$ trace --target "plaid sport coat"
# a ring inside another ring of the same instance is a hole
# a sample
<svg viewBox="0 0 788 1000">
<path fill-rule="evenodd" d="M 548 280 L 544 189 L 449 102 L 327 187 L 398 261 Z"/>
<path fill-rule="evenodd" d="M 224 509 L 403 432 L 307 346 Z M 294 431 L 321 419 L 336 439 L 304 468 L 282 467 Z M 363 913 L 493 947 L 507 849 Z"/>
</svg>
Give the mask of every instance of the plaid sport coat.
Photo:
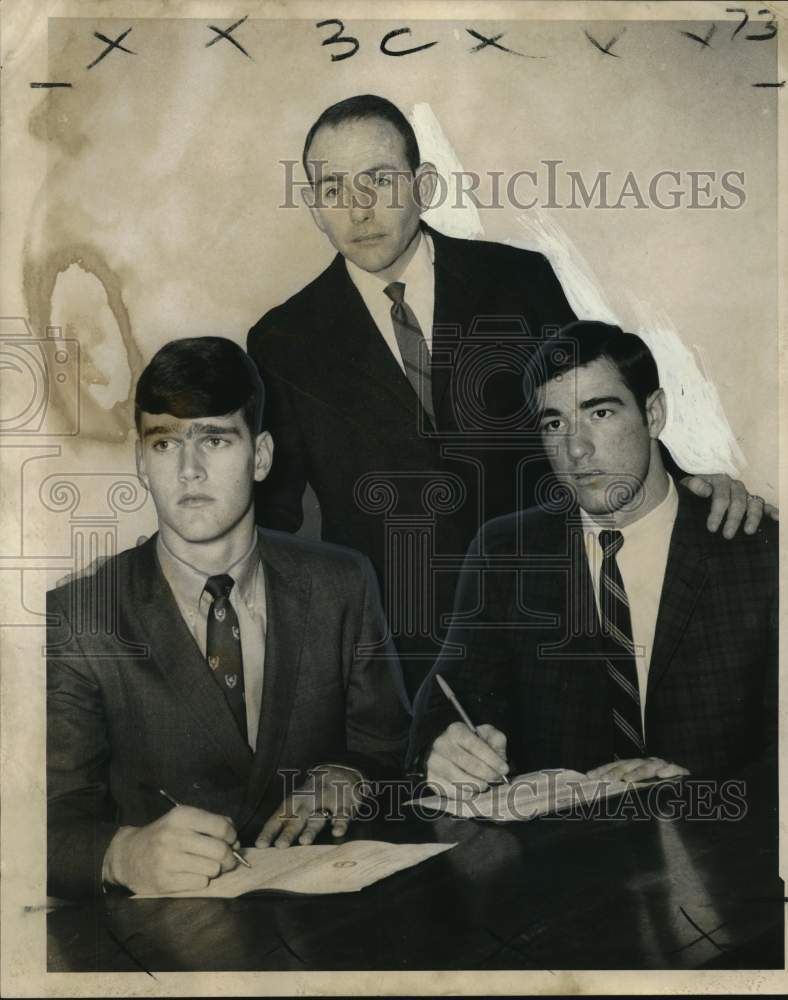
<svg viewBox="0 0 788 1000">
<path fill-rule="evenodd" d="M 453 621 L 444 650 L 415 701 L 409 760 L 415 762 L 456 716 L 433 681 L 436 672 L 444 674 L 474 723 L 490 722 L 508 735 L 509 758 L 515 773 L 556 766 L 584 771 L 613 759 L 611 714 L 598 617 L 578 509 L 554 512 L 536 508 L 489 521 L 470 548 L 458 589 Z M 720 774 L 760 754 L 776 736 L 778 552 L 776 524 L 765 521 L 753 537 L 740 532 L 730 541 L 705 529 L 709 503 L 678 485 L 679 507 L 671 539 L 648 678 L 644 721 L 647 752 L 687 767 L 695 776 Z"/>
</svg>

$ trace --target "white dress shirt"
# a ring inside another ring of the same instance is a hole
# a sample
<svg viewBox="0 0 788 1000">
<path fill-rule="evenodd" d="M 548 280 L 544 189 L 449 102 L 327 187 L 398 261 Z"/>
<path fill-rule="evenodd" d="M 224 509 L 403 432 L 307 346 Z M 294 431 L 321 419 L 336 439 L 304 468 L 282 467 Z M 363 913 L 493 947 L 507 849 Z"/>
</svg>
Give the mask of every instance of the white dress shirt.
<svg viewBox="0 0 788 1000">
<path fill-rule="evenodd" d="M 660 504 L 643 517 L 618 529 L 625 539 L 616 559 L 629 602 L 641 710 L 641 721 L 645 731 L 645 708 L 648 676 L 670 542 L 678 506 L 678 496 L 672 478 L 668 476 L 669 486 L 667 495 Z M 596 523 L 585 511 L 581 510 L 587 557 L 593 583 L 598 615 L 602 552 L 598 533 L 616 526 Z"/>
<path fill-rule="evenodd" d="M 434 266 L 434 247 L 430 235 L 421 231 L 417 236 L 418 241 L 414 254 L 402 272 L 397 275 L 395 264 L 381 272 L 367 272 L 347 259 L 345 261 L 349 276 L 362 298 L 374 322 L 399 365 L 404 370 L 404 365 L 398 345 L 391 316 L 392 300 L 383 292 L 387 285 L 396 280 L 405 284 L 404 299 L 417 318 L 428 347 L 431 353 L 435 289 Z"/>
<path fill-rule="evenodd" d="M 252 545 L 245 555 L 224 571 L 235 580 L 229 600 L 238 618 L 241 640 L 248 739 L 250 746 L 255 749 L 262 701 L 266 628 L 266 601 L 264 575 L 258 551 L 258 542 L 256 533 Z M 206 654 L 207 632 L 207 618 L 213 599 L 204 589 L 208 576 L 172 553 L 159 534 L 157 542 L 157 554 L 163 574 L 172 591 L 181 614 L 204 658 Z"/>
</svg>

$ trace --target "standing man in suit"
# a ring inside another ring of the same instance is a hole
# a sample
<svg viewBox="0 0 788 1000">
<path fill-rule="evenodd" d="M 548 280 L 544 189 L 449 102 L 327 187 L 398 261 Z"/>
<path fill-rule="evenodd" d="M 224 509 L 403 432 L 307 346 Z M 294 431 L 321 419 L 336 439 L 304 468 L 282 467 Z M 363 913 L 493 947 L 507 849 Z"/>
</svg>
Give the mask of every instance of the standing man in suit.
<svg viewBox="0 0 788 1000">
<path fill-rule="evenodd" d="M 438 180 L 434 165 L 422 161 L 414 131 L 401 111 L 384 98 L 363 94 L 325 109 L 307 134 L 303 153 L 312 217 L 338 253 L 328 268 L 306 287 L 267 314 L 249 331 L 248 348 L 268 386 L 269 422 L 278 448 L 271 474 L 257 493 L 258 522 L 291 532 L 301 527 L 304 486 L 311 484 L 321 506 L 323 539 L 357 548 L 369 556 L 382 583 L 385 606 L 411 690 L 416 689 L 440 648 L 440 617 L 451 609 L 457 571 L 469 542 L 485 519 L 529 506 L 549 469 L 539 448 L 524 441 L 521 431 L 525 406 L 522 377 L 533 342 L 576 318 L 550 265 L 543 255 L 491 242 L 449 238 L 423 224 L 419 216 L 432 200 Z M 730 500 L 726 531 L 735 531 L 748 506 L 743 486 L 732 497 L 729 477 L 715 477 L 711 529 L 715 531 Z M 711 492 L 710 477 L 692 483 L 705 497 Z M 753 503 L 748 512 L 757 521 L 763 510 Z"/>
<path fill-rule="evenodd" d="M 427 684 L 419 696 L 410 752 L 426 764 L 427 779 L 441 786 L 467 781 L 469 789 L 500 780 L 511 766 L 520 771 L 560 766 L 631 781 L 682 774 L 717 775 L 758 754 L 776 733 L 777 533 L 774 523 L 764 522 L 756 534 L 727 541 L 706 530 L 706 505 L 666 474 L 657 440 L 665 424 L 665 401 L 653 356 L 640 338 L 603 323 L 573 323 L 535 356 L 531 374 L 541 435 L 554 472 L 566 490 L 549 505 L 513 514 L 486 524 L 463 572 L 449 642 L 465 656 L 441 658 L 433 672 L 444 674 L 472 719 L 484 723 L 478 736 L 459 721 L 439 690 Z"/>
<path fill-rule="evenodd" d="M 237 863 L 233 851 L 241 845 L 310 843 L 328 819 L 336 836 L 345 834 L 364 778 L 398 773 L 407 736 L 408 709 L 396 656 L 388 641 L 372 567 L 360 554 L 254 527 L 253 486 L 268 474 L 274 449 L 270 432 L 262 430 L 263 386 L 256 368 L 240 347 L 220 337 L 174 340 L 156 353 L 135 388 L 138 472 L 154 501 L 160 530 L 144 544 L 110 559 L 94 574 L 48 593 L 48 836 L 49 892 L 70 897 L 99 892 L 102 886 L 119 885 L 140 893 L 198 889 Z M 185 804 L 171 808 L 159 790 Z"/>
</svg>

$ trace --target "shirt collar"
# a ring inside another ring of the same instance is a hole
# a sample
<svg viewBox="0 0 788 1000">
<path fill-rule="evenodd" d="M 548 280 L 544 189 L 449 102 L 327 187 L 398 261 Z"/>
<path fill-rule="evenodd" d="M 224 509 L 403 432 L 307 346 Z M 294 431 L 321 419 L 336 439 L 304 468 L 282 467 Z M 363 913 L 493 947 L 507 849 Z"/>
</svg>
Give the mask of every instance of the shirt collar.
<svg viewBox="0 0 788 1000">
<path fill-rule="evenodd" d="M 430 288 L 434 280 L 434 244 L 429 234 L 420 230 L 417 236 L 418 242 L 414 254 L 400 275 L 396 278 L 391 277 L 391 267 L 386 269 L 386 277 L 380 272 L 367 272 L 345 257 L 345 262 L 349 276 L 363 298 L 371 297 L 382 293 L 386 286 L 394 280 L 403 282 L 406 286 L 406 295 L 409 299 L 418 294 L 421 288 Z"/>
<path fill-rule="evenodd" d="M 167 547 L 160 532 L 157 541 L 157 554 L 165 577 L 179 602 L 198 609 L 208 575 L 177 556 Z M 247 552 L 224 572 L 233 577 L 235 584 L 233 590 L 252 613 L 255 607 L 257 571 L 261 565 L 258 548 L 257 532 Z"/>
<path fill-rule="evenodd" d="M 641 537 L 649 532 L 653 534 L 672 527 L 675 520 L 678 507 L 678 495 L 672 477 L 668 474 L 668 492 L 661 502 L 647 514 L 623 527 L 617 529 L 615 525 L 607 526 L 596 521 L 585 511 L 580 507 L 581 518 L 585 534 L 592 533 L 597 539 L 601 531 L 606 530 L 611 527 L 620 531 L 626 541 Z"/>
</svg>

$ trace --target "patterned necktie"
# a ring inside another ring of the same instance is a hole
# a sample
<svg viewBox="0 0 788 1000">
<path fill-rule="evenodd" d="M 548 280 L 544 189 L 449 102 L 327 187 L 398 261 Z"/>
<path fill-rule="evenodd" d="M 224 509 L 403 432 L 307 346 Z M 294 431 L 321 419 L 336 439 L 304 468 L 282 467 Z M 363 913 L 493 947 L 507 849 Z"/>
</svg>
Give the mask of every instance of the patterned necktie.
<svg viewBox="0 0 788 1000">
<path fill-rule="evenodd" d="M 435 427 L 429 354 L 424 336 L 414 312 L 404 301 L 405 284 L 401 282 L 392 282 L 383 290 L 393 303 L 390 311 L 397 342 L 405 369 L 405 373 L 431 423 Z"/>
<path fill-rule="evenodd" d="M 614 756 L 618 759 L 643 757 L 646 751 L 642 731 L 641 710 L 629 605 L 616 557 L 624 542 L 621 531 L 607 530 L 598 534 L 603 556 L 600 580 L 600 614 L 603 633 L 608 639 L 610 656 L 606 660 L 614 735 Z"/>
<path fill-rule="evenodd" d="M 230 602 L 229 597 L 235 582 L 230 575 L 218 575 L 208 578 L 204 589 L 213 599 L 208 613 L 206 651 L 207 662 L 235 717 L 244 739 L 248 738 L 247 729 L 242 654 L 239 623 L 236 613 Z"/>
</svg>

